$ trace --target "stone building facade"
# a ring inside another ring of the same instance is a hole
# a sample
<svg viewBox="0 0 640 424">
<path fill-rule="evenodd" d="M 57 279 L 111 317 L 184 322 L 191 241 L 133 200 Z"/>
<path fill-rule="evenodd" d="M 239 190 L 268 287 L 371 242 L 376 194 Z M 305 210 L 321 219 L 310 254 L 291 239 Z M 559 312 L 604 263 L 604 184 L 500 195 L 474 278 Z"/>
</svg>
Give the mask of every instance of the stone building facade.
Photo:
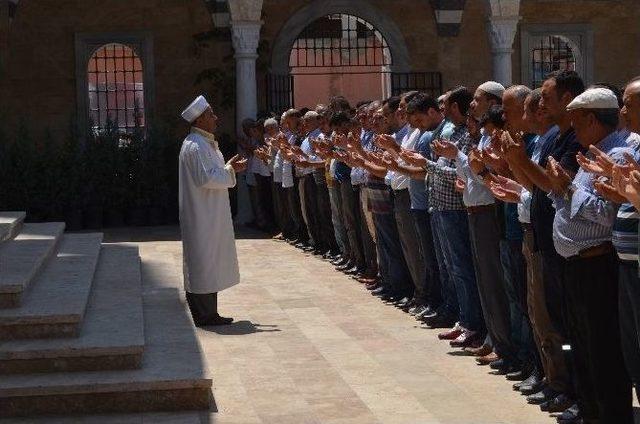
<svg viewBox="0 0 640 424">
<path fill-rule="evenodd" d="M 543 55 L 552 50 L 570 49 L 572 64 L 588 82 L 606 81 L 620 85 L 640 72 L 640 0 L 127 0 L 0 0 L 0 123 L 10 131 L 20 122 L 27 122 L 36 131 L 47 129 L 58 135 L 68 134 L 69 128 L 87 126 L 87 101 L 86 62 L 94 49 L 102 43 L 119 43 L 131 46 L 141 59 L 144 70 L 145 112 L 148 123 L 169 126 L 179 134 L 187 129 L 178 119 L 180 109 L 198 93 L 205 92 L 215 99 L 223 121 L 223 131 L 232 134 L 240 121 L 266 109 L 270 86 L 266 83 L 268 74 L 286 74 L 292 44 L 304 28 L 317 19 L 330 14 L 345 14 L 361 18 L 377 29 L 387 41 L 393 60 L 389 72 L 428 72 L 441 74 L 443 89 L 460 83 L 472 87 L 488 79 L 497 79 L 505 84 L 520 83 L 531 84 L 536 78 L 534 51 L 552 36 L 562 46 L 541 47 Z M 203 72 L 220 84 L 214 88 L 208 79 L 202 79 Z M 553 60 L 562 62 L 563 53 L 552 53 Z"/>
</svg>

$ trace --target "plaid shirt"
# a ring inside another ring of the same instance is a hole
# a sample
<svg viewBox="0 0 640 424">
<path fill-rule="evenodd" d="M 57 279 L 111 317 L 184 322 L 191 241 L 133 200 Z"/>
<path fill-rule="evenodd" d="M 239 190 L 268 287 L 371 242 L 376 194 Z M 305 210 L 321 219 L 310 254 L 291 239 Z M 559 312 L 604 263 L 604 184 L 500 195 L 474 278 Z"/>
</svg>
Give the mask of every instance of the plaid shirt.
<svg viewBox="0 0 640 424">
<path fill-rule="evenodd" d="M 432 152 L 432 156 L 425 168 L 427 172 L 427 185 L 429 193 L 429 206 L 431 211 L 456 210 L 465 210 L 462 194 L 455 191 L 455 184 L 457 176 L 455 160 L 450 160 L 443 157 L 438 157 Z M 449 140 L 455 144 L 461 152 L 468 154 L 473 146 L 472 141 L 465 125 L 456 126 Z"/>
</svg>

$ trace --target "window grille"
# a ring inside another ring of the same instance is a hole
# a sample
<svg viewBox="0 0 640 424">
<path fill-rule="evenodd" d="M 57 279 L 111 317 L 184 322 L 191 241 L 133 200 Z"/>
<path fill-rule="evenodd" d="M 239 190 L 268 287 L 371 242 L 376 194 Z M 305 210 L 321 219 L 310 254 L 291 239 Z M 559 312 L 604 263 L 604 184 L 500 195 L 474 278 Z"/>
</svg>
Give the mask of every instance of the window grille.
<svg viewBox="0 0 640 424">
<path fill-rule="evenodd" d="M 93 131 L 104 130 L 111 121 L 121 132 L 126 133 L 145 126 L 144 82 L 142 62 L 133 49 L 125 45 L 116 43 L 110 43 L 99 48 L 89 59 L 87 75 L 88 79 L 88 98 L 89 116 Z"/>
<path fill-rule="evenodd" d="M 387 66 L 392 65 L 392 59 L 388 45 L 382 34 L 370 24 L 362 19 L 351 15 L 337 14 L 325 16 L 316 20 L 305 29 L 294 43 L 290 60 L 291 68 L 308 67 L 342 67 Z"/>
<path fill-rule="evenodd" d="M 576 70 L 576 57 L 570 45 L 563 37 L 555 35 L 539 36 L 533 37 L 532 43 L 531 56 L 532 84 L 535 88 L 540 87 L 550 72 L 561 70 Z"/>
</svg>

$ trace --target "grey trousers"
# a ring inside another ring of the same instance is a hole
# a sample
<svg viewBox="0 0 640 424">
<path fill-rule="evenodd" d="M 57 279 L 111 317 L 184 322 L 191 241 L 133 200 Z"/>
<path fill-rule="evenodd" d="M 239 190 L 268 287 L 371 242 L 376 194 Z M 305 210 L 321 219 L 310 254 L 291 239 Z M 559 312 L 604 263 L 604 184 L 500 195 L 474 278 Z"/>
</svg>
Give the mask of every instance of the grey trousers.
<svg viewBox="0 0 640 424">
<path fill-rule="evenodd" d="M 420 241 L 415 226 L 415 222 L 411 210 L 411 201 L 408 189 L 402 190 L 394 191 L 394 213 L 403 254 L 409 270 L 415 289 L 413 297 L 416 303 L 423 305 L 427 305 L 426 267 L 423 255 L 422 256 Z"/>
<path fill-rule="evenodd" d="M 500 259 L 500 238 L 499 217 L 497 208 L 494 204 L 493 207 L 477 210 L 468 214 L 471 248 L 480 300 L 487 329 L 493 343 L 496 353 L 502 358 L 508 361 L 517 361 L 516 350 L 511 336 L 510 305 L 506 291 L 502 265 Z"/>
</svg>

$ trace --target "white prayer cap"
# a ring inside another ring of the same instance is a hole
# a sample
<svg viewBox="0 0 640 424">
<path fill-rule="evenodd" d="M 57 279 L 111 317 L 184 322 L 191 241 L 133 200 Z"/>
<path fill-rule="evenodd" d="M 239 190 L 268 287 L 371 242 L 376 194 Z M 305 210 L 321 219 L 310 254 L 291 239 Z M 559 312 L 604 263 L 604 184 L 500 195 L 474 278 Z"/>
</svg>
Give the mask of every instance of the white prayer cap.
<svg viewBox="0 0 640 424">
<path fill-rule="evenodd" d="M 610 90 L 606 88 L 593 88 L 585 91 L 581 94 L 574 98 L 572 102 L 567 107 L 567 111 L 582 109 L 619 109 L 618 101 L 616 95 Z"/>
<path fill-rule="evenodd" d="M 494 81 L 488 81 L 478 86 L 478 89 L 487 93 L 495 96 L 501 99 L 503 94 L 504 94 L 505 88 L 502 84 Z"/>
<path fill-rule="evenodd" d="M 312 111 L 308 111 L 304 116 L 304 119 L 310 119 L 319 118 L 319 114 L 315 111 L 311 110 Z"/>
<path fill-rule="evenodd" d="M 206 99 L 201 95 L 200 95 L 183 111 L 181 115 L 187 122 L 192 123 L 210 107 L 210 106 Z"/>
<path fill-rule="evenodd" d="M 437 102 L 439 103 L 445 101 L 446 97 L 447 97 L 446 94 L 442 94 L 442 95 L 438 97 Z"/>
<path fill-rule="evenodd" d="M 276 119 L 274 118 L 270 118 L 266 120 L 265 119 L 264 126 L 266 128 L 276 126 L 277 128 L 278 124 L 278 123 Z"/>
</svg>

